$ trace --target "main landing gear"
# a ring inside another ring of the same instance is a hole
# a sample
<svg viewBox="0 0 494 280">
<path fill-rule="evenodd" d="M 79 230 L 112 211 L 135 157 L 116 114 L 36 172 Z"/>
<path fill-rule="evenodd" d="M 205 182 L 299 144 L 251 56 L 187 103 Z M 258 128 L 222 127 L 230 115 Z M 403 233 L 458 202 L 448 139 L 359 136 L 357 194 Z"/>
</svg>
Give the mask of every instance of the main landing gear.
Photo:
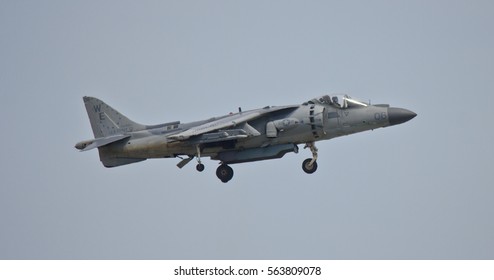
<svg viewBox="0 0 494 280">
<path fill-rule="evenodd" d="M 234 174 L 233 169 L 229 166 L 223 163 L 217 168 L 216 173 L 217 177 L 224 183 L 226 183 L 232 179 Z M 196 157 L 198 162 L 196 166 L 196 171 L 200 172 L 204 171 L 205 167 L 203 163 L 202 165 L 201 158 L 201 147 L 197 144 L 196 149 L 197 154 Z M 179 168 L 181 166 L 183 167 L 186 163 L 186 162 L 190 161 L 193 157 L 189 157 L 189 159 L 184 160 L 184 163 L 179 164 Z"/>
<path fill-rule="evenodd" d="M 217 177 L 224 183 L 226 183 L 232 179 L 234 174 L 233 169 L 228 165 L 223 163 L 217 168 L 216 173 Z"/>
<path fill-rule="evenodd" d="M 308 158 L 304 160 L 302 164 L 302 168 L 307 174 L 311 174 L 315 172 L 318 167 L 317 162 L 318 154 L 318 150 L 314 142 L 307 142 L 304 148 L 309 148 L 312 154 L 312 158 Z M 234 171 L 230 166 L 225 163 L 221 163 L 218 167 L 216 171 L 217 176 L 223 183 L 227 183 L 232 179 L 234 175 Z M 198 162 L 196 166 L 196 170 L 200 172 L 204 171 L 205 167 L 201 160 L 201 149 L 198 144 L 196 147 L 196 153 L 197 151 L 196 157 Z M 194 156 L 189 156 L 189 158 L 182 160 L 177 166 L 181 168 L 186 165 L 189 161 L 193 160 Z"/>
<path fill-rule="evenodd" d="M 315 142 L 307 142 L 304 148 L 310 148 L 310 150 L 312 153 L 313 158 L 309 158 L 303 161 L 302 165 L 302 169 L 308 174 L 310 174 L 314 173 L 317 169 L 317 164 L 318 150 L 314 143 Z"/>
<path fill-rule="evenodd" d="M 217 177 L 224 183 L 226 183 L 232 179 L 234 174 L 234 172 L 232 168 L 228 165 L 224 163 L 223 163 L 217 168 L 216 173 Z M 205 169 L 203 164 L 199 162 L 196 166 L 197 171 L 201 172 Z"/>
</svg>

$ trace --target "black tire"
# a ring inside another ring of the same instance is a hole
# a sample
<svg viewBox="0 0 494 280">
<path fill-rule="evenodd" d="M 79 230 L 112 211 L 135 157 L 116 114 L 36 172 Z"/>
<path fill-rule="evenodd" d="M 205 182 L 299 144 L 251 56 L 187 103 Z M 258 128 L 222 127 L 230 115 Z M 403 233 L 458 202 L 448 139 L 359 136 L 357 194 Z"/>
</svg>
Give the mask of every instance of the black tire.
<svg viewBox="0 0 494 280">
<path fill-rule="evenodd" d="M 196 166 L 196 170 L 200 172 L 204 171 L 205 167 L 203 164 L 197 164 Z"/>
<path fill-rule="evenodd" d="M 226 183 L 232 179 L 234 174 L 233 169 L 229 166 L 225 164 L 221 164 L 217 169 L 216 174 L 219 179 L 224 183 Z"/>
<path fill-rule="evenodd" d="M 302 164 L 302 168 L 307 174 L 311 174 L 315 172 L 316 171 L 318 166 L 317 167 L 317 162 L 314 162 L 311 166 L 310 163 L 312 160 L 313 159 L 309 158 L 305 160 L 304 160 Z"/>
</svg>

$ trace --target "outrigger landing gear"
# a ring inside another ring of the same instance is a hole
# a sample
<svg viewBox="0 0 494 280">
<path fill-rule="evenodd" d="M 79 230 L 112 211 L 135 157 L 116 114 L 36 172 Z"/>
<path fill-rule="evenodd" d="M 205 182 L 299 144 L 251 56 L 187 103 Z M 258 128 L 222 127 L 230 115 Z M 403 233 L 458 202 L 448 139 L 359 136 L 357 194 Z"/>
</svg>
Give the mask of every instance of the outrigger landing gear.
<svg viewBox="0 0 494 280">
<path fill-rule="evenodd" d="M 196 166 L 196 170 L 200 172 L 204 171 L 205 167 L 203 163 L 202 165 L 201 158 L 201 153 L 199 145 L 196 146 L 197 154 L 197 158 L 198 164 Z"/>
<path fill-rule="evenodd" d="M 232 179 L 234 174 L 233 169 L 229 166 L 226 164 L 223 163 L 217 168 L 216 173 L 217 177 L 224 183 L 226 183 Z"/>
<path fill-rule="evenodd" d="M 306 173 L 310 174 L 314 173 L 317 169 L 317 162 L 318 153 L 317 155 L 318 150 L 314 143 L 315 142 L 307 142 L 304 148 L 310 148 L 313 158 L 309 158 L 303 161 L 302 168 Z"/>
<path fill-rule="evenodd" d="M 200 172 L 204 171 L 205 167 L 204 164 L 200 163 L 199 162 L 196 166 L 196 170 Z"/>
</svg>

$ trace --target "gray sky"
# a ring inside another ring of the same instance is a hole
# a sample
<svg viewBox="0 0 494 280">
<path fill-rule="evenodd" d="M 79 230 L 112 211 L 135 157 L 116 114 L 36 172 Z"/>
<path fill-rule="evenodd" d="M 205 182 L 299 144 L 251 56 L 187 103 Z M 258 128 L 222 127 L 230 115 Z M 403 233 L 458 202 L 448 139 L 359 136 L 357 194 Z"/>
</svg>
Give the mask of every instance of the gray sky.
<svg viewBox="0 0 494 280">
<path fill-rule="evenodd" d="M 0 122 L 2 155 L 0 159 L 0 259 L 388 259 L 494 259 L 494 137 L 492 121 L 494 117 L 494 3 L 490 1 L 0 1 Z M 148 124 L 179 120 L 186 122 L 228 113 L 240 106 L 245 110 L 271 105 L 299 104 L 314 97 L 333 92 L 345 92 L 359 98 L 414 110 L 419 116 L 406 124 L 317 143 L 320 153 L 318 172 L 310 176 L 301 171 L 301 162 L 311 154 L 307 149 L 278 160 L 234 165 L 235 178 L 225 185 L 215 177 L 216 162 L 205 160 L 206 172 L 197 173 L 193 164 L 179 171 L 176 159 L 153 160 L 108 170 L 101 165 L 96 151 L 81 153 L 72 148 L 76 142 L 93 137 L 82 100 L 83 95 L 99 97 L 135 121 Z"/>
</svg>

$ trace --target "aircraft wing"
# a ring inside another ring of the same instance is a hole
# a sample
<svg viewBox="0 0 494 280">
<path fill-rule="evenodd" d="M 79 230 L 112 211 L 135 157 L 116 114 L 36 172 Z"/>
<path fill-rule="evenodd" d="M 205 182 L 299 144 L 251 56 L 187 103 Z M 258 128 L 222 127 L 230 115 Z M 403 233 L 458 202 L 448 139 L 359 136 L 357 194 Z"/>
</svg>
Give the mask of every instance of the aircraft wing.
<svg viewBox="0 0 494 280">
<path fill-rule="evenodd" d="M 191 137 L 201 135 L 210 138 L 209 136 L 216 136 L 215 133 L 209 133 L 212 132 L 237 126 L 241 129 L 232 130 L 234 135 L 231 133 L 223 135 L 235 138 L 247 137 L 249 135 L 259 135 L 259 132 L 246 123 L 247 122 L 269 114 L 274 112 L 278 112 L 284 110 L 291 110 L 298 108 L 298 104 L 293 106 L 271 107 L 244 112 L 237 113 L 196 126 L 177 134 L 168 136 L 169 139 L 179 141 L 188 139 Z"/>
</svg>

